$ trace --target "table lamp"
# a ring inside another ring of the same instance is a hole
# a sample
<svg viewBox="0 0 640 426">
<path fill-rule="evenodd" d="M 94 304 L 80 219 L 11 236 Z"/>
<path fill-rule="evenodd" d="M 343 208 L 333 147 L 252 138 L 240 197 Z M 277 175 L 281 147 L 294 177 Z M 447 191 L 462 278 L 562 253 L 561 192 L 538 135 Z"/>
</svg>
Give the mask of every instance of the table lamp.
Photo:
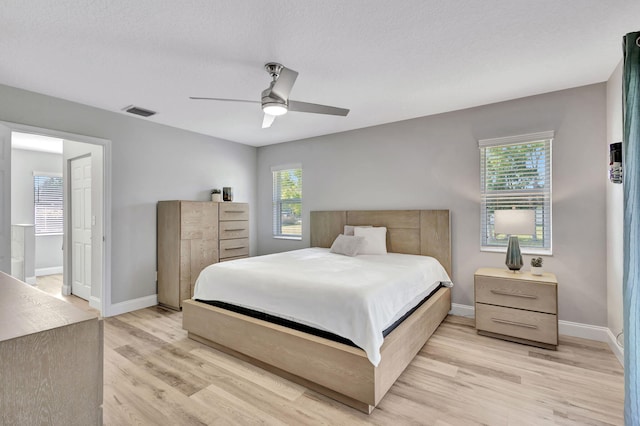
<svg viewBox="0 0 640 426">
<path fill-rule="evenodd" d="M 494 234 L 504 234 L 509 235 L 509 239 L 508 244 L 505 263 L 510 270 L 515 272 L 520 270 L 523 265 L 522 255 L 519 246 L 518 235 L 533 235 L 535 231 L 535 210 L 505 209 L 507 210 L 496 210 L 494 213 Z"/>
</svg>

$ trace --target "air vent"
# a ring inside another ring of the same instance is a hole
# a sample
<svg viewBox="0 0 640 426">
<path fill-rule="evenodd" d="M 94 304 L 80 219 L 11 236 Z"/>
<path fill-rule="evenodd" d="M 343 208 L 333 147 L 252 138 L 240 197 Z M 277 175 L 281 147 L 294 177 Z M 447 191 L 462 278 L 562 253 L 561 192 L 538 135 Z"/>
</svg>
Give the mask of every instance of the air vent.
<svg viewBox="0 0 640 426">
<path fill-rule="evenodd" d="M 148 117 L 156 114 L 156 112 L 142 108 L 131 105 L 126 107 L 123 110 L 126 112 L 137 115 L 145 117 Z"/>
</svg>

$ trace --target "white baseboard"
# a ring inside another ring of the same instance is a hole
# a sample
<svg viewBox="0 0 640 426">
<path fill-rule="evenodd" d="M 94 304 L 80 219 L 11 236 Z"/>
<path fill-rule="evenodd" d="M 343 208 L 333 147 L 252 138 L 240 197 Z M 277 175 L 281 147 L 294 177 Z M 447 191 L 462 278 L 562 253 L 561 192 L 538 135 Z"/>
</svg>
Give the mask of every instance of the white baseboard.
<svg viewBox="0 0 640 426">
<path fill-rule="evenodd" d="M 71 286 L 63 284 L 61 291 L 62 295 L 71 295 Z"/>
<path fill-rule="evenodd" d="M 104 317 L 120 315 L 129 312 L 157 305 L 157 295 L 153 295 L 144 297 L 113 304 L 108 308 L 108 312 L 103 312 Z"/>
<path fill-rule="evenodd" d="M 607 329 L 608 334 L 607 332 L 608 337 L 607 344 L 608 342 L 610 348 L 619 361 L 622 366 L 624 366 L 624 353 L 623 348 L 618 345 L 616 337 L 613 332 L 612 333 L 610 329 Z"/>
<path fill-rule="evenodd" d="M 35 275 L 37 276 L 41 276 L 58 274 L 62 274 L 63 273 L 63 269 L 62 265 L 57 267 L 53 267 L 41 268 L 35 269 Z"/>
<path fill-rule="evenodd" d="M 89 302 L 89 306 L 99 311 L 102 309 L 101 302 L 100 298 L 94 296 L 90 296 Z"/>
<path fill-rule="evenodd" d="M 608 337 L 607 333 L 609 329 L 605 327 L 567 321 L 559 320 L 558 323 L 559 334 L 568 336 L 588 339 L 603 342 L 608 342 Z"/>
<path fill-rule="evenodd" d="M 26 277 L 25 280 L 26 283 L 31 285 L 34 286 L 37 284 L 36 280 L 36 276 L 32 276 L 34 277 Z"/>
<path fill-rule="evenodd" d="M 452 303 L 452 307 L 449 313 L 451 315 L 453 315 L 474 318 L 475 316 L 475 311 L 473 306 Z"/>
<path fill-rule="evenodd" d="M 559 334 L 568 336 L 588 339 L 607 343 L 618 360 L 623 364 L 623 353 L 620 347 L 617 345 L 615 337 L 609 328 L 605 327 L 560 320 L 558 322 Z M 475 311 L 473 306 L 452 303 L 452 308 L 449 314 L 467 317 L 475 317 Z"/>
</svg>

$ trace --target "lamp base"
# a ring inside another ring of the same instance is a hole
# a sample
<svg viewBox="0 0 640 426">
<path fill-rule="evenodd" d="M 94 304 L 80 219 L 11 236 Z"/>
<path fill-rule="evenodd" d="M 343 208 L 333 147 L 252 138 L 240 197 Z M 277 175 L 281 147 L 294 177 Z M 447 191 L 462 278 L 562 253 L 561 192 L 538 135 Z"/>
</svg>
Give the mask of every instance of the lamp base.
<svg viewBox="0 0 640 426">
<path fill-rule="evenodd" d="M 508 268 L 509 269 L 515 272 L 519 271 L 523 265 L 523 261 L 519 245 L 518 236 L 510 236 L 509 239 L 505 263 Z"/>
</svg>

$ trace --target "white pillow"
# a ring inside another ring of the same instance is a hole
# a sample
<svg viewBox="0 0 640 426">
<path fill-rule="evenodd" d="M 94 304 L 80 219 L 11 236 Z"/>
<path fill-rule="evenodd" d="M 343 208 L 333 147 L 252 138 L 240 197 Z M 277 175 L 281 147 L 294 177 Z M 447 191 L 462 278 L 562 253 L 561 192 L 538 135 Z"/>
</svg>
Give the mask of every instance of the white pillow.
<svg viewBox="0 0 640 426">
<path fill-rule="evenodd" d="M 344 235 L 347 236 L 353 236 L 354 234 L 354 229 L 357 227 L 361 227 L 368 228 L 372 227 L 371 225 L 363 226 L 357 226 L 345 225 L 344 228 Z"/>
<path fill-rule="evenodd" d="M 348 236 L 340 234 L 333 243 L 330 249 L 330 252 L 333 253 L 350 256 L 356 256 L 364 245 L 365 238 L 361 237 L 353 236 Z"/>
<path fill-rule="evenodd" d="M 387 254 L 386 243 L 386 234 L 387 230 L 386 227 L 372 227 L 368 228 L 360 227 L 355 227 L 354 232 L 355 236 L 365 237 L 364 246 L 359 250 L 359 254 Z"/>
</svg>

